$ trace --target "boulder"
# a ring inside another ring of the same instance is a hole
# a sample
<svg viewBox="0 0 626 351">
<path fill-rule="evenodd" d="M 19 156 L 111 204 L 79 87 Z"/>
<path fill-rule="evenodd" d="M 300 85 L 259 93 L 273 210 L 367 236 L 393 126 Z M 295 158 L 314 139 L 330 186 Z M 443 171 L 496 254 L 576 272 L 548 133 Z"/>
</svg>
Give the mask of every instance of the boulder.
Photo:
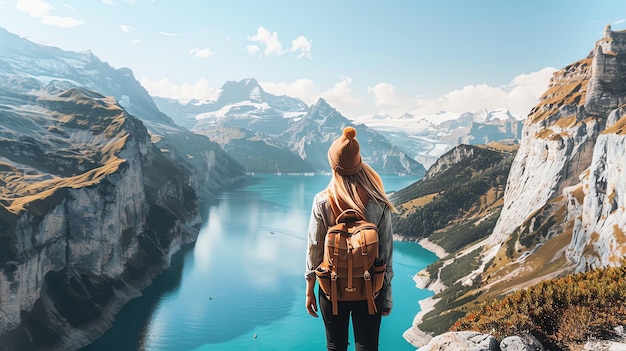
<svg viewBox="0 0 626 351">
<path fill-rule="evenodd" d="M 418 350 L 421 351 L 457 351 L 461 350 L 468 351 L 500 351 L 500 348 L 495 337 L 491 336 L 491 335 L 468 331 L 464 331 L 460 332 L 450 332 L 439 335 L 435 337 L 426 345 Z"/>
</svg>

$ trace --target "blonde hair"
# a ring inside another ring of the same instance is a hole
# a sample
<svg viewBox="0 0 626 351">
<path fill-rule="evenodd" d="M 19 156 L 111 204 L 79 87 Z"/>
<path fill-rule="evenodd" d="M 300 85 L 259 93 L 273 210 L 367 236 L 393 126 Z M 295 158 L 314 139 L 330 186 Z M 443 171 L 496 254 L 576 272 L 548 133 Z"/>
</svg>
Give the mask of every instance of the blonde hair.
<svg viewBox="0 0 626 351">
<path fill-rule="evenodd" d="M 382 180 L 376 171 L 363 161 L 361 170 L 353 175 L 343 176 L 333 170 L 331 179 L 326 189 L 327 193 L 331 196 L 338 208 L 342 207 L 339 204 L 343 202 L 356 211 L 365 218 L 366 207 L 367 203 L 363 203 L 358 191 L 360 189 L 366 194 L 368 199 L 374 201 L 379 204 L 388 206 L 393 212 L 397 212 L 395 208 L 386 195 Z"/>
</svg>

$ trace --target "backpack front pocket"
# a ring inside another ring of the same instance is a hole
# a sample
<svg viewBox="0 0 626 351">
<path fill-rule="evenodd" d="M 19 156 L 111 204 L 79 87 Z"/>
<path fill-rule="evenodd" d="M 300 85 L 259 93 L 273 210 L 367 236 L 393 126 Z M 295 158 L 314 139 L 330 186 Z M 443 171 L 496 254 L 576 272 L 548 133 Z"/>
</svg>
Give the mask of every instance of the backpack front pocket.
<svg viewBox="0 0 626 351">
<path fill-rule="evenodd" d="M 327 267 L 318 266 L 315 272 L 318 283 L 321 289 L 327 297 L 331 297 L 331 288 L 330 271 Z"/>
</svg>

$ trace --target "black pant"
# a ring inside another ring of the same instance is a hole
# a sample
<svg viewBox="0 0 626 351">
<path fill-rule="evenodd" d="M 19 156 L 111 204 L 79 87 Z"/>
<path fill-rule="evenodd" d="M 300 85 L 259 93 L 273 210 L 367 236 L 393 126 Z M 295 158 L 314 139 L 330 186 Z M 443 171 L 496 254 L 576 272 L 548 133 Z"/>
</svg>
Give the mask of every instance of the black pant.
<svg viewBox="0 0 626 351">
<path fill-rule="evenodd" d="M 350 317 L 352 317 L 353 330 L 355 339 L 355 350 L 360 351 L 377 351 L 379 342 L 379 333 L 381 321 L 381 308 L 378 306 L 378 312 L 372 316 L 368 312 L 367 301 L 342 301 L 338 302 L 338 315 L 333 315 L 332 310 L 332 304 L 326 297 L 324 293 L 320 291 L 319 303 L 321 312 L 325 325 L 327 340 L 327 349 L 330 351 L 346 351 L 348 346 L 348 329 Z"/>
</svg>

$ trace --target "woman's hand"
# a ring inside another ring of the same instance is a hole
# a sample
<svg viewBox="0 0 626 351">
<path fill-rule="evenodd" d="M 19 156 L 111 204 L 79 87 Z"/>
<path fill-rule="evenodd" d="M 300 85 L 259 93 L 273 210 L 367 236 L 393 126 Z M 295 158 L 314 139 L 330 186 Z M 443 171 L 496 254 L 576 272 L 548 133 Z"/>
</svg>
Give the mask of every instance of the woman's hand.
<svg viewBox="0 0 626 351">
<path fill-rule="evenodd" d="M 391 308 L 384 308 L 381 313 L 383 317 L 384 316 L 388 316 L 390 314 L 391 310 Z"/>
<path fill-rule="evenodd" d="M 317 305 L 316 298 L 314 293 L 307 293 L 306 298 L 306 308 L 308 313 L 312 316 L 317 318 L 318 317 L 317 310 L 318 310 Z"/>
<path fill-rule="evenodd" d="M 307 279 L 306 284 L 306 308 L 308 313 L 312 316 L 317 318 L 318 316 L 317 312 L 318 310 L 315 293 L 314 294 L 315 283 L 315 279 Z"/>
</svg>

